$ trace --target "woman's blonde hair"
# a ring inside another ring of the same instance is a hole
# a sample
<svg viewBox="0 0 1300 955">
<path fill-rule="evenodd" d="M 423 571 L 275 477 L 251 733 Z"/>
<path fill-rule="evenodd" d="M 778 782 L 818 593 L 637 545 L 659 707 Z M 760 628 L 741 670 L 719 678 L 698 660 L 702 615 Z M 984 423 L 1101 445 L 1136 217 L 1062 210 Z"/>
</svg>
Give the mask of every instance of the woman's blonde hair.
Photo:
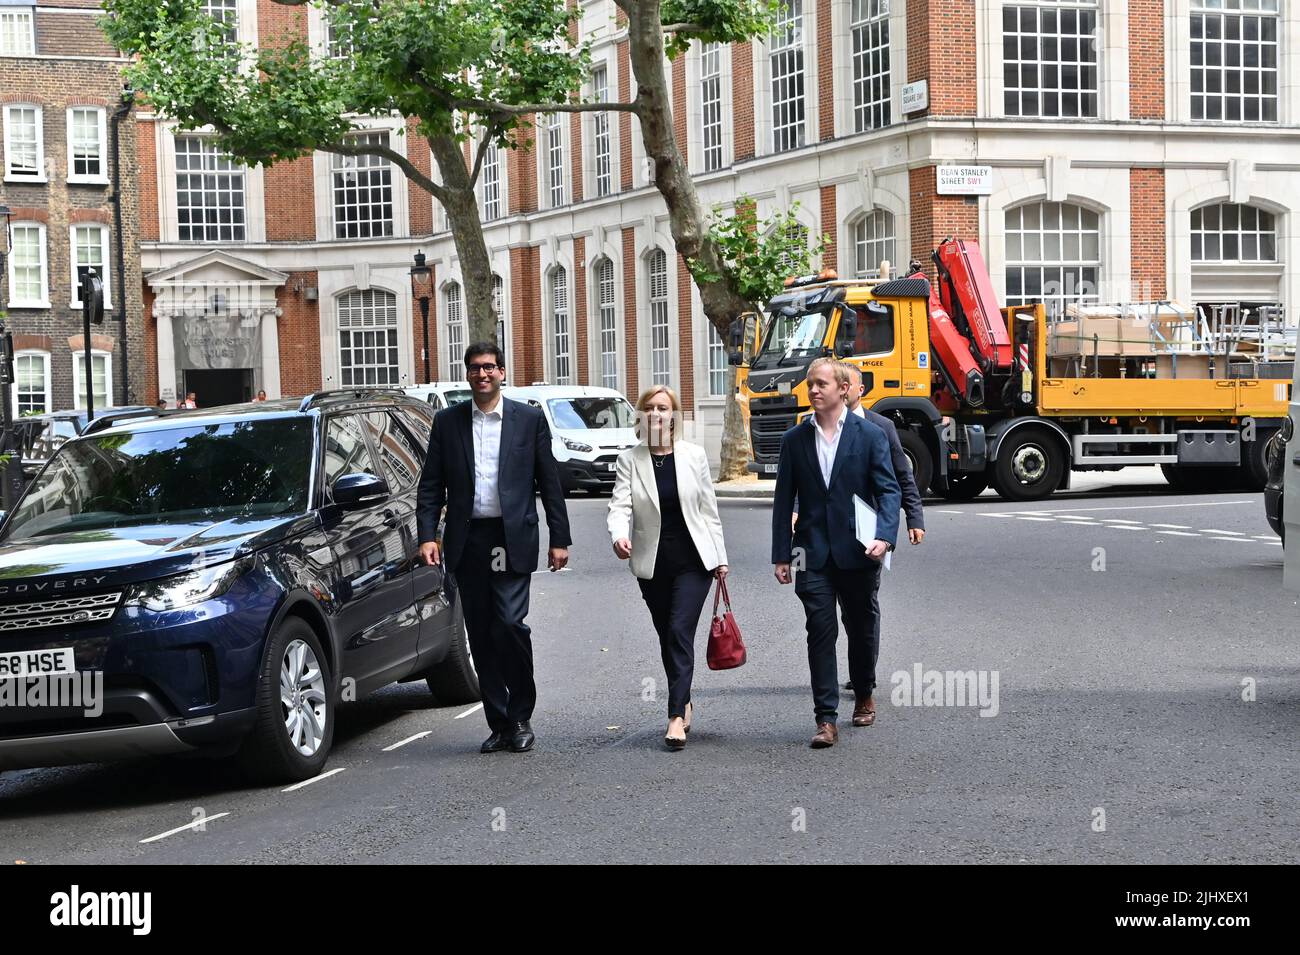
<svg viewBox="0 0 1300 955">
<path fill-rule="evenodd" d="M 634 429 L 639 439 L 643 437 L 641 427 L 642 423 L 646 418 L 646 409 L 651 399 L 659 393 L 667 395 L 673 412 L 670 424 L 670 435 L 674 443 L 678 439 L 679 431 L 677 424 L 681 417 L 681 405 L 679 397 L 675 390 L 667 385 L 660 384 L 651 386 L 642 391 L 635 405 L 635 409 L 637 413 L 637 422 Z"/>
</svg>

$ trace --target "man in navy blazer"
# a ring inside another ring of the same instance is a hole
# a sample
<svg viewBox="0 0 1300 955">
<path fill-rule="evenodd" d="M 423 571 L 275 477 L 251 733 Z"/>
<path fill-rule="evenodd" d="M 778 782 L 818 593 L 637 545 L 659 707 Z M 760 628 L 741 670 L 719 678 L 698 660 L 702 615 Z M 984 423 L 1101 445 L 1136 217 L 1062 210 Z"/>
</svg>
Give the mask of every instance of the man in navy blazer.
<svg viewBox="0 0 1300 955">
<path fill-rule="evenodd" d="M 805 611 L 809 661 L 817 732 L 811 741 L 812 748 L 826 748 L 838 742 L 838 684 L 835 645 L 838 634 L 837 601 L 842 608 L 848 641 L 850 677 L 857 688 L 855 712 L 865 707 L 876 682 L 870 643 L 875 624 L 872 600 L 885 553 L 896 544 L 902 493 L 894 472 L 887 438 L 878 427 L 848 412 L 849 375 L 839 362 L 828 357 L 811 363 L 807 377 L 814 416 L 783 434 L 772 512 L 772 560 L 777 581 L 784 585 L 793 581 Z M 868 504 L 877 514 L 876 538 L 866 547 L 857 540 L 855 495 Z M 791 520 L 796 498 L 799 503 L 799 524 L 792 533 Z"/>
<path fill-rule="evenodd" d="M 567 564 L 571 533 L 547 420 L 539 409 L 505 398 L 500 391 L 505 372 L 503 351 L 493 343 L 471 344 L 464 359 L 473 398 L 437 413 L 417 494 L 417 520 L 421 558 L 428 564 L 443 563 L 459 594 L 491 735 L 480 748 L 485 754 L 509 748 L 518 753 L 532 748 L 535 739 L 530 722 L 536 698 L 528 614 L 531 576 L 538 566 L 539 530 L 534 492 L 539 491 L 549 528 L 548 569 L 558 571 Z M 439 543 L 438 526 L 444 503 L 447 510 L 443 537 Z"/>
</svg>

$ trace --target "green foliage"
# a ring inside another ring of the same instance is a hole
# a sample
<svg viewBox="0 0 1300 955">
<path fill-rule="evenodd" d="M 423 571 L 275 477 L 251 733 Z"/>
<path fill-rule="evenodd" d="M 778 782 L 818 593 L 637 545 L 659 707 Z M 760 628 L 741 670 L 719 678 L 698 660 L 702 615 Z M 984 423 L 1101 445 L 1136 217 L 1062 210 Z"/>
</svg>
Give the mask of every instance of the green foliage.
<svg viewBox="0 0 1300 955">
<path fill-rule="evenodd" d="M 347 50 L 336 59 L 317 54 L 300 37 L 264 37 L 261 51 L 228 43 L 220 26 L 200 8 L 200 0 L 109 0 L 102 27 L 115 47 L 138 56 L 127 76 L 161 114 L 177 119 L 184 128 L 216 127 L 220 146 L 246 163 L 270 163 L 303 155 L 320 146 L 340 142 L 352 127 L 350 116 L 397 113 L 418 119 L 423 134 L 469 136 L 471 123 L 487 126 L 507 146 L 506 133 L 521 121 L 515 116 L 482 112 L 472 119 L 463 108 L 471 100 L 508 104 L 566 102 L 585 76 L 589 61 L 585 50 L 571 50 L 567 27 L 575 14 L 555 0 L 499 0 L 493 3 L 468 3 L 457 0 L 361 0 L 319 4 Z"/>
<path fill-rule="evenodd" d="M 796 201 L 789 210 L 779 212 L 760 222 L 753 201 L 743 196 L 737 200 L 734 212 L 727 217 L 718 206 L 713 210 L 709 225 L 709 237 L 715 245 L 737 293 L 754 306 L 758 306 L 780 292 L 786 277 L 808 273 L 831 240 L 827 234 L 810 244 L 806 229 L 800 224 L 795 213 L 799 206 Z M 723 282 L 724 276 L 692 260 L 689 264 L 694 279 L 700 283 Z"/>
<path fill-rule="evenodd" d="M 661 19 L 665 25 L 688 24 L 694 29 L 666 36 L 666 49 L 669 56 L 674 57 L 685 50 L 692 39 L 728 43 L 741 42 L 770 33 L 774 23 L 781 0 L 665 0 L 661 8 Z"/>
</svg>

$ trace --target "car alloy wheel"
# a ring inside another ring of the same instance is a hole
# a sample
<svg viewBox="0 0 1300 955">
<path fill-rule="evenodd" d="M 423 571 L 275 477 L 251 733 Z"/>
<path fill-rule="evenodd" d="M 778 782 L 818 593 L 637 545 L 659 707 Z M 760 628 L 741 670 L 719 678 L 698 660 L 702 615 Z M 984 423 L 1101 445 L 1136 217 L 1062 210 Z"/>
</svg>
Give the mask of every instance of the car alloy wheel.
<svg viewBox="0 0 1300 955">
<path fill-rule="evenodd" d="M 328 701 L 323 673 L 313 650 L 304 641 L 295 639 L 289 643 L 281 662 L 280 677 L 281 704 L 284 715 L 286 731 L 293 746 L 299 754 L 308 757 L 315 755 L 324 738 L 329 717 Z"/>
</svg>

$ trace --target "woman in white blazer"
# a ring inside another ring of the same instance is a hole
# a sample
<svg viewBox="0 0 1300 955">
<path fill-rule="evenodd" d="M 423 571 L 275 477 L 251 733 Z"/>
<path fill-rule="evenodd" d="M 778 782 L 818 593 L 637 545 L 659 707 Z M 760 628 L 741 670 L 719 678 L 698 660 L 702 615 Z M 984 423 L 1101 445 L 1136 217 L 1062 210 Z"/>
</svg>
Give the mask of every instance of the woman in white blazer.
<svg viewBox="0 0 1300 955">
<path fill-rule="evenodd" d="M 690 695 L 694 664 L 694 642 L 702 610 L 714 578 L 725 578 L 728 570 L 721 523 L 706 452 L 702 447 L 677 438 L 681 404 L 674 390 L 662 385 L 645 390 L 636 405 L 642 442 L 619 456 L 607 523 L 615 555 L 630 562 L 658 635 L 668 683 L 668 725 L 664 743 L 673 751 L 684 748 L 692 714 Z"/>
</svg>

